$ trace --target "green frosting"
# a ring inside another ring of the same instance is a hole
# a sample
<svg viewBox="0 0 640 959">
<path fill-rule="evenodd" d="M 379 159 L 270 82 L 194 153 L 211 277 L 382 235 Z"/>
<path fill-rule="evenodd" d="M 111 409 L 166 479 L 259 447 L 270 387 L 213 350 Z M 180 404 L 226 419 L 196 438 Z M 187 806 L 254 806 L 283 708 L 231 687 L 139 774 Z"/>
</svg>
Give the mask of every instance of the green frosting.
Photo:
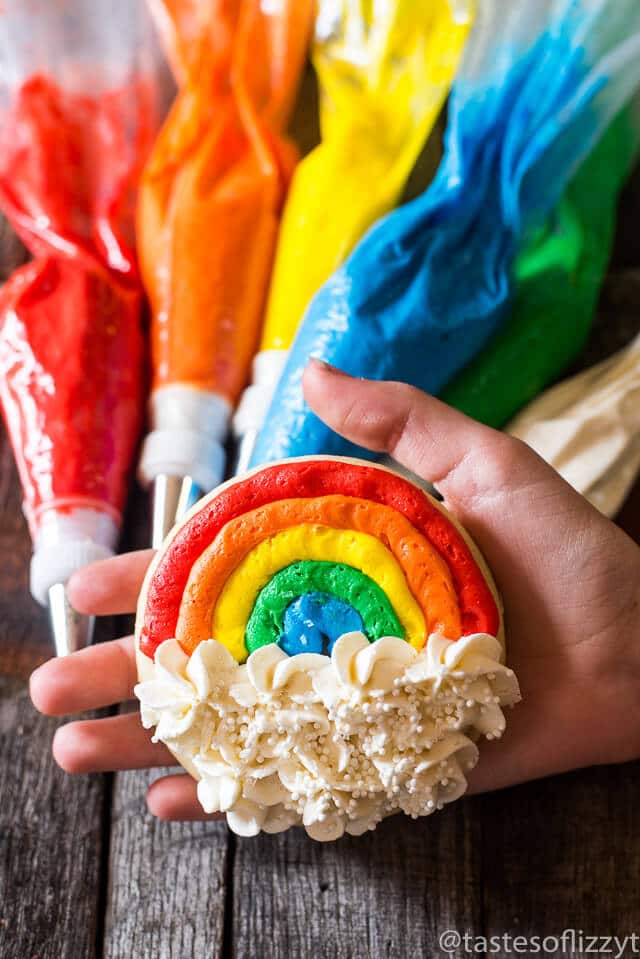
<svg viewBox="0 0 640 959">
<path fill-rule="evenodd" d="M 245 640 L 249 654 L 262 646 L 277 642 L 282 633 L 284 613 L 291 602 L 302 595 L 309 593 L 323 593 L 335 597 L 352 606 L 360 614 L 365 632 L 370 641 L 386 636 L 404 637 L 404 630 L 391 604 L 383 590 L 368 576 L 352 566 L 325 561 L 298 561 L 280 570 L 259 593 L 246 627 Z"/>
<path fill-rule="evenodd" d="M 625 110 L 614 120 L 597 146 L 577 172 L 554 215 L 546 226 L 522 251 L 516 264 L 517 294 L 511 317 L 490 343 L 440 394 L 444 401 L 488 425 L 500 428 L 520 409 L 562 373 L 584 345 L 591 327 L 599 293 L 611 252 L 618 195 L 635 159 L 638 144 L 637 123 L 630 110 Z"/>
</svg>

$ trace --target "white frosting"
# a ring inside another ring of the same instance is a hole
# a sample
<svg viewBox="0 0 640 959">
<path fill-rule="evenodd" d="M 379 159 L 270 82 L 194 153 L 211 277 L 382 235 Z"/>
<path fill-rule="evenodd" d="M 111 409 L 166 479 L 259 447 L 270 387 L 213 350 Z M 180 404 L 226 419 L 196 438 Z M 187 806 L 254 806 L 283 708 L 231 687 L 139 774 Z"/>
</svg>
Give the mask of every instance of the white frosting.
<svg viewBox="0 0 640 959">
<path fill-rule="evenodd" d="M 313 839 L 332 840 L 347 832 L 357 836 L 399 810 L 415 818 L 431 813 L 466 792 L 466 773 L 478 761 L 477 738 L 498 738 L 506 727 L 502 707 L 520 699 L 516 675 L 503 664 L 503 648 L 496 638 L 479 633 L 453 642 L 433 634 L 420 654 L 402 639 L 389 637 L 370 644 L 361 633 L 349 633 L 339 638 L 330 657 L 305 653 L 290 657 L 274 644 L 255 651 L 244 665 L 238 665 L 223 646 L 212 639 L 200 644 L 189 659 L 176 640 L 167 640 L 157 649 L 152 677 L 135 687 L 145 728 L 155 727 L 154 741 L 163 741 L 186 768 L 198 775 L 198 797 L 206 813 L 225 811 L 230 828 L 242 836 L 279 831 L 301 823 Z"/>
</svg>

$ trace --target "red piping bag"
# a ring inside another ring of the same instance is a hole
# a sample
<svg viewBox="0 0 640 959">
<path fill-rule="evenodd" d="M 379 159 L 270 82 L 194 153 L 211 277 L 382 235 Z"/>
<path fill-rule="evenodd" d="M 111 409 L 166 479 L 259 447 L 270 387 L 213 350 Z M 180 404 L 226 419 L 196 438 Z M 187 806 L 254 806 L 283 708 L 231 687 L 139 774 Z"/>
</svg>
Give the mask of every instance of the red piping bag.
<svg viewBox="0 0 640 959">
<path fill-rule="evenodd" d="M 57 654 L 65 654 L 90 642 L 92 622 L 71 610 L 64 586 L 74 571 L 87 563 L 111 555 L 116 547 L 130 472 L 142 425 L 144 397 L 144 342 L 141 324 L 141 287 L 132 247 L 136 183 L 157 126 L 161 102 L 160 65 L 144 5 L 120 0 L 5 0 L 0 13 L 0 143 L 0 206 L 34 258 L 15 272 L 0 291 L 0 400 L 23 487 L 24 508 L 34 545 L 30 574 L 30 590 L 37 601 L 50 607 Z"/>
</svg>

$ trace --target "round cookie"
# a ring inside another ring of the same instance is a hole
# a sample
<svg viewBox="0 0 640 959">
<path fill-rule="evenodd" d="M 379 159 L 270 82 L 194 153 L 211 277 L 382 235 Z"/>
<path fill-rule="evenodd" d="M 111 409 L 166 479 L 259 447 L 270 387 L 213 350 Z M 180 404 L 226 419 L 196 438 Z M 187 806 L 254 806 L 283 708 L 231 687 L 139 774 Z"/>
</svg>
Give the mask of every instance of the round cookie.
<svg viewBox="0 0 640 959">
<path fill-rule="evenodd" d="M 482 734 L 497 738 L 506 725 L 501 707 L 520 698 L 514 675 L 505 665 L 501 605 L 493 579 L 476 546 L 443 506 L 417 486 L 388 468 L 352 459 L 310 457 L 269 465 L 224 484 L 199 503 L 167 540 L 148 571 L 137 608 L 136 639 L 143 721 L 198 781 L 199 800 L 207 811 L 225 810 L 231 828 L 244 835 L 302 824 L 315 839 L 332 839 L 347 831 L 356 835 L 399 809 L 413 816 L 428 814 L 465 791 L 465 771 L 478 761 L 475 740 Z"/>
</svg>

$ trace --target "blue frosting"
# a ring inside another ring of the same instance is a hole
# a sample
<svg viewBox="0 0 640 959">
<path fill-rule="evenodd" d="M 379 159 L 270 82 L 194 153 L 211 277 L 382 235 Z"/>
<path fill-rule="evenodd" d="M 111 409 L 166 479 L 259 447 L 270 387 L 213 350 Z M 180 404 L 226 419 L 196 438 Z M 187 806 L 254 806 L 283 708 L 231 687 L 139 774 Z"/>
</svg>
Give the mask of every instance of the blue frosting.
<svg viewBox="0 0 640 959">
<path fill-rule="evenodd" d="M 351 605 L 331 595 L 318 592 L 312 592 L 300 596 L 291 602 L 285 612 L 283 622 L 283 633 L 277 643 L 289 656 L 304 653 L 330 654 L 337 639 L 345 633 L 356 631 L 364 632 L 361 616 Z"/>
<path fill-rule="evenodd" d="M 527 47 L 516 44 L 518 17 L 525 17 L 530 0 L 509 0 L 514 12 L 490 45 L 486 27 L 472 31 L 463 68 L 451 96 L 444 158 L 435 179 L 421 196 L 380 220 L 314 298 L 303 320 L 253 454 L 252 466 L 284 457 L 318 453 L 373 456 L 334 434 L 303 403 L 301 376 L 310 355 L 321 358 L 355 375 L 378 379 L 400 379 L 435 394 L 478 353 L 505 320 L 514 294 L 513 266 L 519 248 L 552 211 L 576 169 L 598 139 L 611 118 L 640 81 L 640 55 L 623 58 L 618 47 L 634 30 L 640 37 L 640 5 L 621 0 L 624 11 L 604 0 L 597 17 L 578 0 L 553 5 L 555 21 Z M 603 70 L 603 57 L 614 50 L 606 65 L 617 72 L 613 79 Z M 621 14 L 620 26 L 603 23 L 607 11 L 610 18 Z"/>
</svg>

